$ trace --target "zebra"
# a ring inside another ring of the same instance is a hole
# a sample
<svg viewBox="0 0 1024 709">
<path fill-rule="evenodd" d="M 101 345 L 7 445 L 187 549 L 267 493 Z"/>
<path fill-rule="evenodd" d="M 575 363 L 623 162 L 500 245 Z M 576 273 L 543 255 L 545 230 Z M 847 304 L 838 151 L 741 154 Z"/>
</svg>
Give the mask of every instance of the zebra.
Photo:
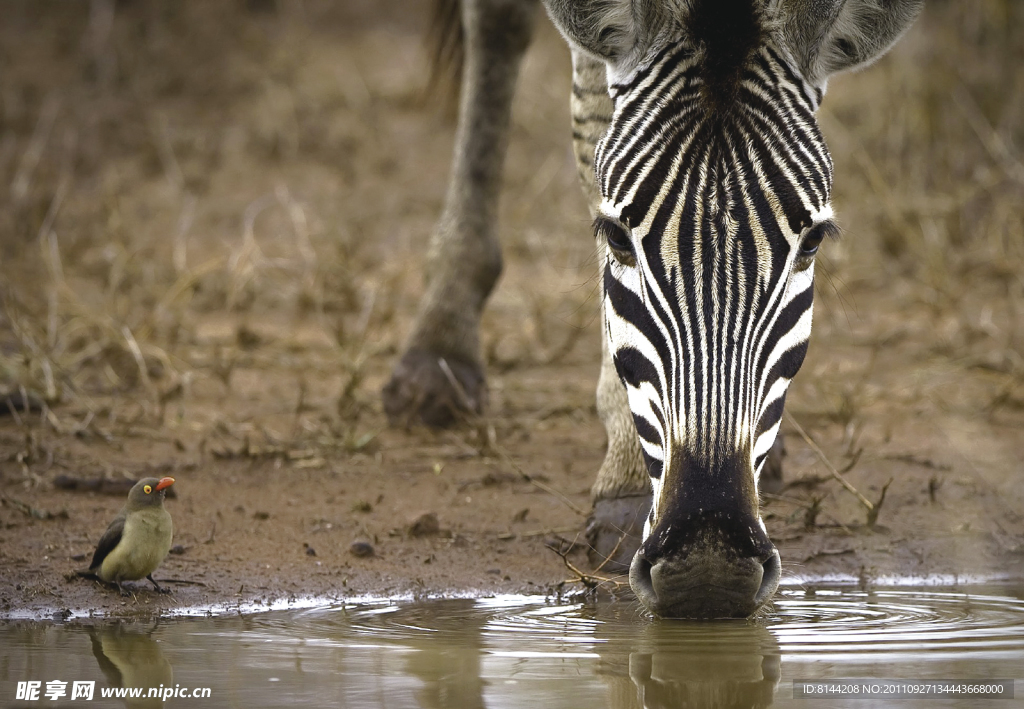
<svg viewBox="0 0 1024 709">
<path fill-rule="evenodd" d="M 839 233 L 831 205 L 832 162 L 815 117 L 831 75 L 868 64 L 891 47 L 919 14 L 924 0 L 542 0 L 549 16 L 571 47 L 573 70 L 571 105 L 574 151 L 603 263 L 603 352 L 596 403 L 609 443 L 593 489 L 588 537 L 599 555 L 617 552 L 613 561 L 628 564 L 630 586 L 645 609 L 661 617 L 747 617 L 766 605 L 779 586 L 782 564 L 759 513 L 759 483 L 776 442 L 788 385 L 803 362 L 811 330 L 815 252 L 824 240 Z M 479 346 L 480 313 L 501 269 L 501 250 L 495 236 L 495 218 L 512 98 L 520 61 L 530 41 L 535 0 L 446 0 L 441 13 L 461 35 L 465 52 L 455 154 L 444 210 L 430 244 L 426 267 L 427 289 L 405 348 L 383 392 L 385 410 L 393 420 L 417 418 L 430 425 L 448 425 L 463 411 L 480 412 L 487 403 Z"/>
</svg>

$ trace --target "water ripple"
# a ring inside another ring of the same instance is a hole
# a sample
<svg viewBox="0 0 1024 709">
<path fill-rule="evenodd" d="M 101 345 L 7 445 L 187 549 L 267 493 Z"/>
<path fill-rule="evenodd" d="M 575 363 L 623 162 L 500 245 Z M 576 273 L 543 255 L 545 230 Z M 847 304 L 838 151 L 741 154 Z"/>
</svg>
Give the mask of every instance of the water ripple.
<svg viewBox="0 0 1024 709">
<path fill-rule="evenodd" d="M 886 589 L 864 592 L 847 589 L 785 589 L 775 598 L 774 611 L 759 621 L 717 621 L 711 634 L 708 623 L 650 620 L 635 603 L 557 604 L 535 598 L 509 596 L 485 599 L 460 599 L 398 604 L 376 604 L 311 610 L 283 615 L 267 614 L 254 623 L 270 636 L 283 631 L 309 640 L 343 634 L 349 642 L 359 639 L 390 643 L 417 643 L 433 636 L 441 642 L 459 643 L 470 634 L 492 652 L 520 655 L 524 652 L 563 654 L 573 649 L 584 651 L 594 646 L 634 642 L 639 638 L 662 649 L 687 647 L 729 652 L 746 645 L 773 642 L 784 656 L 812 653 L 819 659 L 885 652 L 895 657 L 928 653 L 1000 656 L 1007 653 L 1019 655 L 1024 631 L 1024 600 L 1012 596 L 923 589 Z"/>
<path fill-rule="evenodd" d="M 607 706 L 617 709 L 654 708 L 805 706 L 793 699 L 793 682 L 833 678 L 955 678 L 985 680 L 1018 676 L 1024 663 L 1024 594 L 1008 587 L 962 590 L 887 588 L 871 590 L 785 587 L 775 599 L 773 611 L 757 621 L 652 621 L 635 602 L 555 603 L 542 598 L 508 596 L 392 603 L 374 600 L 234 616 L 173 620 L 156 624 L 82 623 L 0 623 L 0 689 L 24 680 L 77 679 L 135 686 L 169 684 L 172 667 L 175 685 L 212 688 L 218 706 L 485 707 L 544 706 L 550 709 Z M 827 706 L 860 708 L 868 705 L 856 699 Z"/>
</svg>

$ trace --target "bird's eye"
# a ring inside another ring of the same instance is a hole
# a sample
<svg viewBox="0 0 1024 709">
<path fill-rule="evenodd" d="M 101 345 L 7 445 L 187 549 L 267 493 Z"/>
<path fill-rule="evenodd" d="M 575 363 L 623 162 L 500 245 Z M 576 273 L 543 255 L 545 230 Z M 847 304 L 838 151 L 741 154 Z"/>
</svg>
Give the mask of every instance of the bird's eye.
<svg viewBox="0 0 1024 709">
<path fill-rule="evenodd" d="M 144 492 L 147 494 L 151 494 L 153 488 L 149 485 L 145 485 L 147 486 L 144 486 Z"/>
<path fill-rule="evenodd" d="M 623 225 L 612 219 L 603 216 L 596 219 L 594 225 L 595 233 L 604 239 L 612 253 L 619 262 L 631 266 L 635 265 L 635 255 L 633 243 L 627 230 Z"/>
</svg>

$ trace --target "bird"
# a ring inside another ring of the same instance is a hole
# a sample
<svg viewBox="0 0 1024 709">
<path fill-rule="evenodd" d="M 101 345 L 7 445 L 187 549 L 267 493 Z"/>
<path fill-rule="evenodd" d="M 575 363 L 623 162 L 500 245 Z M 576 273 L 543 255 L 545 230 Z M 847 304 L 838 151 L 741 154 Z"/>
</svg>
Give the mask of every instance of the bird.
<svg viewBox="0 0 1024 709">
<path fill-rule="evenodd" d="M 152 582 L 158 593 L 170 592 L 159 585 L 152 575 L 167 555 L 171 547 L 173 535 L 173 525 L 171 517 L 163 504 L 167 489 L 176 482 L 170 476 L 162 478 L 145 478 L 136 483 L 129 492 L 127 501 L 99 540 L 88 569 L 76 573 L 81 576 L 96 578 L 104 582 L 116 585 L 122 596 L 131 595 L 120 585 L 125 581 L 133 581 L 145 578 Z"/>
</svg>

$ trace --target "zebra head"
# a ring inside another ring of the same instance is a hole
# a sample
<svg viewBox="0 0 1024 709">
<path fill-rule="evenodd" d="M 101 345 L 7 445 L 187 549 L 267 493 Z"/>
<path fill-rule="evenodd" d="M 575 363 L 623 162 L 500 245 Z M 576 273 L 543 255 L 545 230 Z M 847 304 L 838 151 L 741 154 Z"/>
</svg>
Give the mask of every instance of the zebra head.
<svg viewBox="0 0 1024 709">
<path fill-rule="evenodd" d="M 605 60 L 614 114 L 595 152 L 594 168 L 602 200 L 594 226 L 606 250 L 604 277 L 605 335 L 628 399 L 651 480 L 653 501 L 642 544 L 629 569 L 632 587 L 648 610 L 663 616 L 747 616 L 774 595 L 780 576 L 780 561 L 759 514 L 758 478 L 779 428 L 787 387 L 802 363 L 810 337 L 815 253 L 824 238 L 837 233 L 830 202 L 832 163 L 815 117 L 829 74 L 870 61 L 891 46 L 920 10 L 920 0 L 611 0 L 586 2 L 548 0 L 548 10 L 571 43 Z"/>
</svg>

